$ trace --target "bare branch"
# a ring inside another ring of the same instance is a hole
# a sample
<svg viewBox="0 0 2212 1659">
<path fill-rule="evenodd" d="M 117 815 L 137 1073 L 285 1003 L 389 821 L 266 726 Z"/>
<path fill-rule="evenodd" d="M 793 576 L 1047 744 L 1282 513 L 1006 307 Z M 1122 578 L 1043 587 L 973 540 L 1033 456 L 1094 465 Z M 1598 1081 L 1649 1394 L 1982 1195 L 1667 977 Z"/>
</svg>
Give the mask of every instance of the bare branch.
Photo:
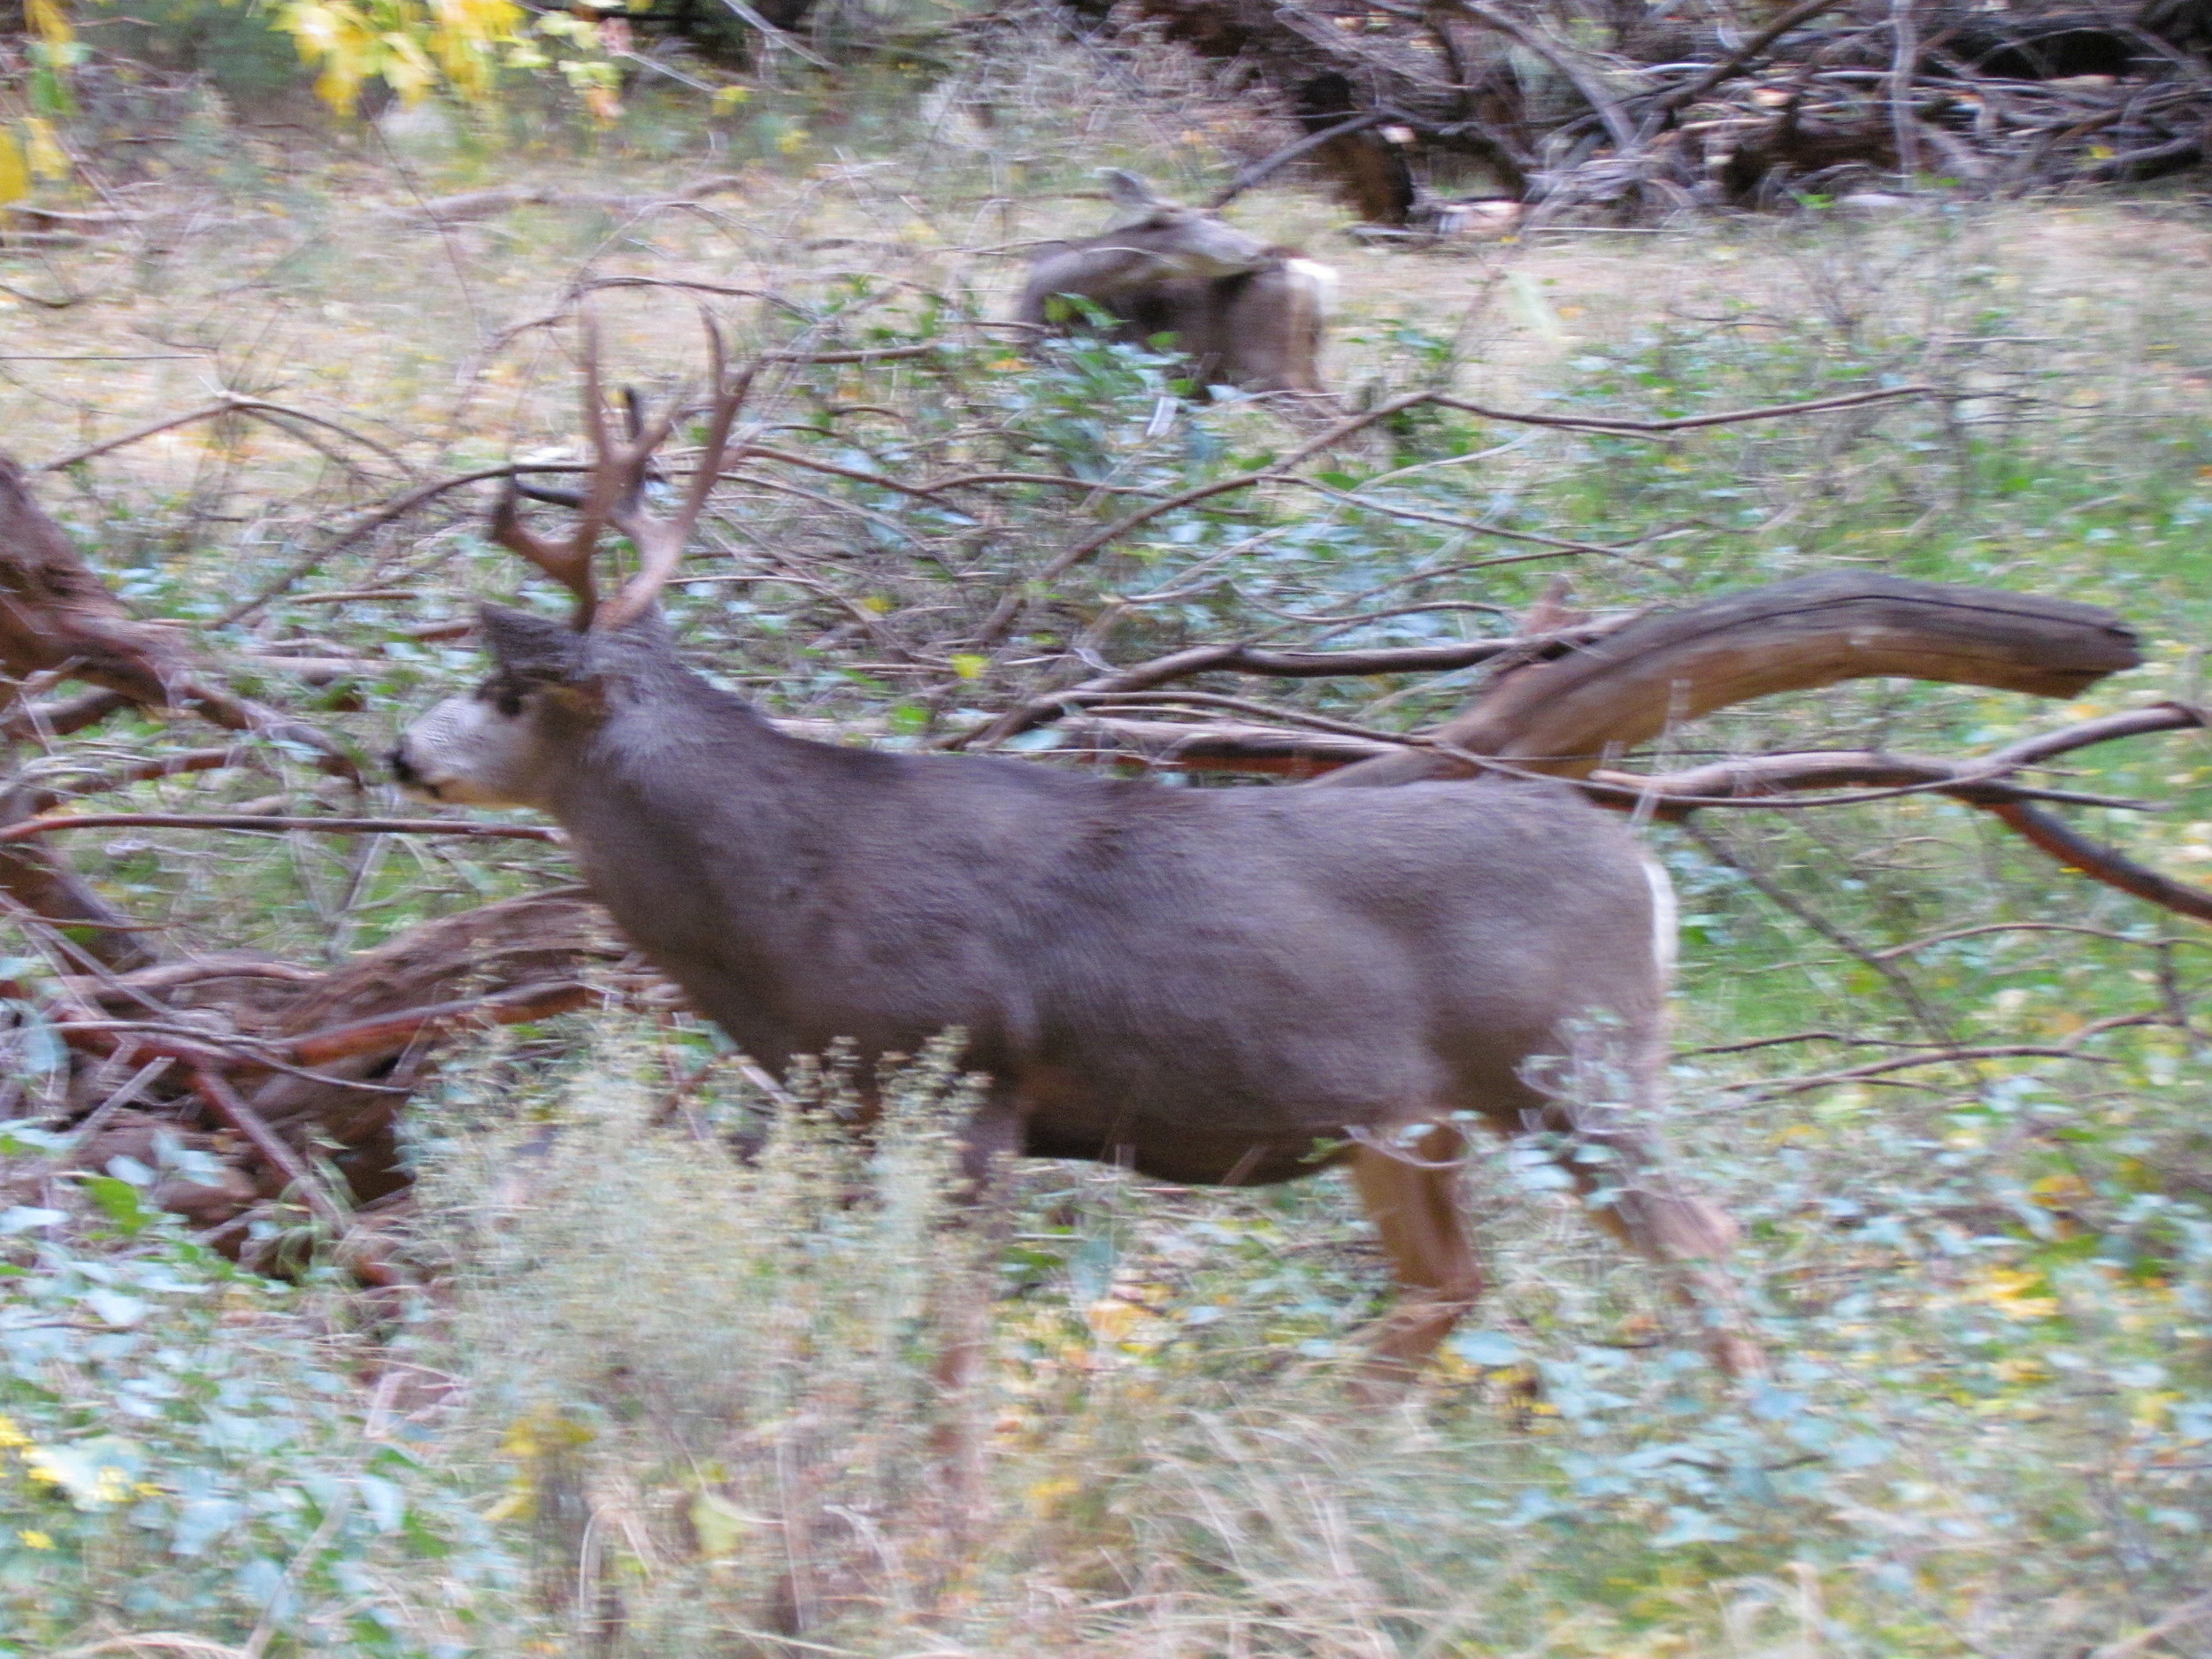
<svg viewBox="0 0 2212 1659">
<path fill-rule="evenodd" d="M 2175 912 L 2212 923 L 2212 892 L 2170 879 L 2083 836 L 2055 818 L 2024 802 L 1991 803 L 1987 810 L 2044 852 L 2085 875 Z"/>
</svg>

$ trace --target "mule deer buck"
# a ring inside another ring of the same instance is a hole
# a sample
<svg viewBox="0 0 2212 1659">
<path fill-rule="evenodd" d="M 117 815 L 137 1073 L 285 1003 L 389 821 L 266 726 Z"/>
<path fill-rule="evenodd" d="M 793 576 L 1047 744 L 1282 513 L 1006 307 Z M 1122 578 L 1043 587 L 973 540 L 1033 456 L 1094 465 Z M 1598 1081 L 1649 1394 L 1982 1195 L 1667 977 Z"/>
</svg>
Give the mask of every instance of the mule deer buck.
<svg viewBox="0 0 2212 1659">
<path fill-rule="evenodd" d="M 1033 265 L 1017 311 L 1018 321 L 1063 332 L 1086 326 L 1068 300 L 1086 301 L 1117 319 L 1111 336 L 1140 344 L 1171 334 L 1198 386 L 1228 385 L 1257 394 L 1286 394 L 1309 403 L 1325 396 L 1317 361 L 1337 280 L 1333 270 L 1287 248 L 1263 244 L 1204 210 L 1164 201 L 1131 173 L 1110 169 L 1104 172 L 1115 205 L 1135 217 L 1099 236 L 1048 250 Z"/>
<path fill-rule="evenodd" d="M 522 526 L 511 486 L 492 518 L 495 538 L 574 595 L 567 623 L 490 604 L 480 614 L 494 672 L 477 692 L 434 706 L 407 729 L 391 760 L 402 783 L 439 803 L 536 808 L 557 820 L 594 892 L 626 933 L 747 1054 L 771 1069 L 848 1039 L 865 1056 L 915 1051 L 944 1030 L 965 1033 L 964 1063 L 989 1084 L 964 1140 L 979 1187 L 1002 1157 L 1023 1154 L 1115 1162 L 1181 1184 L 1277 1183 L 1347 1164 L 1404 1293 L 1371 1336 L 1375 1367 L 1403 1374 L 1428 1357 L 1482 1289 L 1459 1181 L 1471 1126 L 1545 1133 L 1599 1220 L 1675 1276 L 1724 1366 L 1756 1368 L 1722 1263 L 1733 1226 L 1663 1171 L 1654 1140 L 1674 912 L 1666 878 L 1615 820 L 1559 785 L 1502 780 L 1331 791 L 1179 788 L 1083 776 L 1010 758 L 876 753 L 796 739 L 685 666 L 656 607 L 721 465 L 743 382 L 718 392 L 704 451 L 672 518 L 649 516 L 641 497 L 666 414 L 621 441 L 611 434 L 592 350 L 583 392 L 595 461 L 572 535 L 555 544 Z M 635 543 L 641 571 L 607 600 L 594 586 L 594 542 L 610 526 Z"/>
</svg>

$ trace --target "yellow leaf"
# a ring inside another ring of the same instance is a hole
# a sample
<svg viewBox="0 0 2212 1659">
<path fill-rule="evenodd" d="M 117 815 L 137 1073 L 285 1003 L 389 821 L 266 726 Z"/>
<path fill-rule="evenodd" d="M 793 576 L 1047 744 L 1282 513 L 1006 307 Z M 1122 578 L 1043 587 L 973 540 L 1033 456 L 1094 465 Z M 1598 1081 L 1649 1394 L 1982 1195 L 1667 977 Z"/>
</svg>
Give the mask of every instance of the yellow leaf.
<svg viewBox="0 0 2212 1659">
<path fill-rule="evenodd" d="M 2038 1273 L 1993 1267 L 1984 1271 L 1976 1288 L 1980 1298 L 2008 1319 L 2032 1321 L 2055 1317 L 2060 1310 L 2056 1297 L 2031 1294 L 2048 1287 Z"/>
<path fill-rule="evenodd" d="M 534 1509 L 534 1494 L 526 1488 L 511 1493 L 483 1511 L 480 1518 L 488 1523 L 496 1523 L 523 1517 Z"/>
<path fill-rule="evenodd" d="M 761 1523 L 759 1518 L 746 1513 L 725 1497 L 712 1492 L 702 1491 L 695 1496 L 689 1507 L 689 1517 L 699 1542 L 701 1554 L 708 1559 L 728 1557 L 736 1554 L 749 1534 Z"/>
<path fill-rule="evenodd" d="M 1024 1495 L 1033 1514 L 1041 1519 L 1050 1519 L 1060 1508 L 1064 1501 L 1081 1492 L 1081 1483 L 1073 1478 L 1063 1476 L 1044 1479 L 1032 1486 Z"/>
<path fill-rule="evenodd" d="M 70 158 L 59 144 L 50 120 L 34 117 L 25 120 L 28 165 L 35 178 L 50 181 L 62 181 L 69 178 L 72 171 Z"/>
<path fill-rule="evenodd" d="M 12 129 L 0 127 L 0 204 L 20 201 L 31 194 L 31 180 L 20 145 Z"/>
<path fill-rule="evenodd" d="M 960 679 L 972 680 L 979 678 L 989 665 L 989 659 L 984 656 L 969 653 L 960 653 L 953 656 L 950 660 L 956 673 Z"/>
<path fill-rule="evenodd" d="M 74 40 L 73 30 L 57 0 L 26 0 L 26 19 L 49 47 L 66 46 Z"/>
<path fill-rule="evenodd" d="M 733 85 L 720 88 L 716 90 L 711 100 L 713 112 L 718 114 L 726 113 L 749 100 L 750 91 L 747 87 Z"/>
</svg>

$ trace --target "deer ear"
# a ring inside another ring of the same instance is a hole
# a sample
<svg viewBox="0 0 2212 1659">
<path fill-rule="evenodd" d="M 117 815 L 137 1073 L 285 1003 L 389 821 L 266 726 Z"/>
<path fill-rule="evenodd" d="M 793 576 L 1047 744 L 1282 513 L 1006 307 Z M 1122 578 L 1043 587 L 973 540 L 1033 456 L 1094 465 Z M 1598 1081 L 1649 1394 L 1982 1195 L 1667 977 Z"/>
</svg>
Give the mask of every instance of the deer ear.
<svg viewBox="0 0 2212 1659">
<path fill-rule="evenodd" d="M 479 627 L 488 650 L 503 672 L 518 679 L 559 684 L 576 684 L 587 679 L 583 636 L 564 624 L 507 607 L 488 603 L 479 606 Z"/>
<path fill-rule="evenodd" d="M 1107 184 L 1110 196 L 1116 205 L 1128 211 L 1149 211 L 1165 205 L 1144 180 L 1125 170 L 1108 168 L 1100 170 L 1099 175 Z"/>
</svg>

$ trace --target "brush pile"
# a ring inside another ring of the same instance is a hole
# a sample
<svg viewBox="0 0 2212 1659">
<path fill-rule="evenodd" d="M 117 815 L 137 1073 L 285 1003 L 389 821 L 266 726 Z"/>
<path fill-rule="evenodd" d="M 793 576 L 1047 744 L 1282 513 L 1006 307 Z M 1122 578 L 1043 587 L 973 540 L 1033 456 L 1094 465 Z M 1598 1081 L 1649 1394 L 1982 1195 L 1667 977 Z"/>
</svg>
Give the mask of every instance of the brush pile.
<svg viewBox="0 0 2212 1659">
<path fill-rule="evenodd" d="M 2012 0 L 1983 8 L 1945 0 L 1801 0 L 1791 7 L 1740 8 L 1713 22 L 1677 21 L 1667 7 L 1446 0 L 1424 7 L 1365 0 L 1129 0 L 1113 17 L 1220 61 L 1267 87 L 1307 137 L 1247 173 L 1263 177 L 1279 160 L 1310 157 L 1371 225 L 1432 228 L 1463 188 L 1532 204 L 1543 219 L 1579 212 L 1628 218 L 1694 208 L 1762 208 L 1929 188 L 1998 195 L 2085 183 L 2143 180 L 2203 165 L 2212 142 L 2212 3 L 2175 0 L 2096 8 Z"/>
</svg>

